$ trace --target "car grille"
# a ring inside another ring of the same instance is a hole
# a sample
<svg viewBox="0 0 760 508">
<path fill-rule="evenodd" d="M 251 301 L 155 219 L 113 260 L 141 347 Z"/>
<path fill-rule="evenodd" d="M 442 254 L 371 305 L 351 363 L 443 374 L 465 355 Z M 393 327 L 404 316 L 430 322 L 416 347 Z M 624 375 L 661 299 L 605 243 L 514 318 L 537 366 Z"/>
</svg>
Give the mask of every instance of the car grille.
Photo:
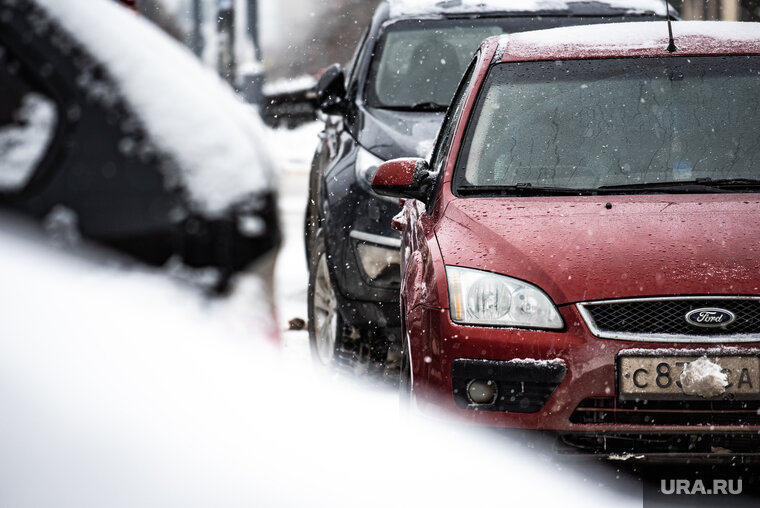
<svg viewBox="0 0 760 508">
<path fill-rule="evenodd" d="M 620 401 L 615 398 L 592 398 L 583 400 L 570 417 L 571 423 L 582 424 L 617 424 L 663 426 L 667 425 L 688 426 L 721 426 L 760 425 L 760 401 L 741 401 L 731 400 L 701 401 Z"/>
<path fill-rule="evenodd" d="M 603 338 L 663 342 L 741 342 L 760 341 L 760 298 L 699 298 L 689 297 L 666 299 L 661 298 L 582 303 L 578 307 L 586 323 L 594 335 Z M 702 308 L 719 308 L 732 312 L 736 317 L 735 321 L 723 327 L 703 328 L 693 325 L 686 321 L 686 316 L 690 311 Z"/>
</svg>

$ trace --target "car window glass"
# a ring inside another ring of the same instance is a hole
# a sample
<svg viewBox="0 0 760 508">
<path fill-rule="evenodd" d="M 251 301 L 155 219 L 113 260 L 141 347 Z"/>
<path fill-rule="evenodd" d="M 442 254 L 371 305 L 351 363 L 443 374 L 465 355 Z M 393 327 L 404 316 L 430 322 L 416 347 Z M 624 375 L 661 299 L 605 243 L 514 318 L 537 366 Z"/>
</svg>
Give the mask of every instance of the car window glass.
<svg viewBox="0 0 760 508">
<path fill-rule="evenodd" d="M 457 19 L 436 19 L 396 21 L 386 26 L 380 37 L 372 63 L 366 94 L 367 104 L 372 108 L 429 109 L 433 106 L 445 107 L 449 105 L 459 82 L 473 53 L 485 38 L 495 35 L 564 26 L 622 21 L 622 17 L 591 16 L 587 17 L 575 16 L 510 16 Z"/>
<path fill-rule="evenodd" d="M 448 106 L 473 52 L 484 38 L 503 32 L 499 25 L 457 26 L 442 26 L 432 23 L 424 23 L 411 26 L 391 27 L 385 37 L 379 57 L 375 79 L 372 86 L 373 105 L 381 107 L 412 107 L 429 103 L 444 106 Z"/>
<path fill-rule="evenodd" d="M 450 108 L 441 130 L 431 162 L 431 166 L 434 172 L 440 174 L 447 157 L 448 151 L 458 123 L 463 111 L 470 83 L 474 75 L 476 65 L 477 57 L 472 62 L 463 78 L 458 91 Z"/>
<path fill-rule="evenodd" d="M 24 76 L 20 64 L 12 58 L 4 47 L 0 45 L 0 123 L 0 192 L 7 193 L 20 191 L 28 183 L 51 143 L 57 123 L 57 109 L 54 101 L 32 85 Z"/>
<path fill-rule="evenodd" d="M 756 128 L 760 106 L 760 57 L 719 57 L 589 60 L 500 64 L 491 71 L 474 115 L 475 123 L 468 141 L 467 154 L 461 158 L 456 178 L 457 184 L 472 186 L 533 186 L 595 189 L 599 187 L 715 179 L 759 178 L 756 161 L 760 154 L 760 131 Z"/>
</svg>

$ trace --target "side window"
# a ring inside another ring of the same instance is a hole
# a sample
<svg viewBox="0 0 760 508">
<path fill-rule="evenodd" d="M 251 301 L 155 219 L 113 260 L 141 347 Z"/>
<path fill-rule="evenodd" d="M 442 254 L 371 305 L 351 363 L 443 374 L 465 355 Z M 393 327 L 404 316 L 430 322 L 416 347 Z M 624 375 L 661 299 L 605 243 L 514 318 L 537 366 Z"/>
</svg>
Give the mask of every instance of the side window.
<svg viewBox="0 0 760 508">
<path fill-rule="evenodd" d="M 431 170 L 437 174 L 435 187 L 432 191 L 432 196 L 437 196 L 439 188 L 443 179 L 443 171 L 455 132 L 463 111 L 466 100 L 467 92 L 474 76 L 477 62 L 480 56 L 480 52 L 478 52 L 473 59 L 464 75 L 450 106 L 447 112 L 446 117 L 437 138 L 431 161 Z M 426 212 L 431 213 L 435 205 L 435 200 L 429 200 Z"/>
<path fill-rule="evenodd" d="M 26 78 L 19 62 L 15 60 L 6 48 L 0 44 L 0 117 L 0 194 L 16 193 L 22 190 L 31 179 L 51 144 L 55 133 L 58 120 L 58 110 L 54 101 Z"/>
<path fill-rule="evenodd" d="M 470 64 L 461 82 L 447 114 L 437 139 L 431 162 L 432 171 L 441 176 L 445 162 L 447 158 L 451 142 L 453 138 L 466 101 L 466 93 L 472 80 L 479 55 L 476 55 Z"/>
</svg>

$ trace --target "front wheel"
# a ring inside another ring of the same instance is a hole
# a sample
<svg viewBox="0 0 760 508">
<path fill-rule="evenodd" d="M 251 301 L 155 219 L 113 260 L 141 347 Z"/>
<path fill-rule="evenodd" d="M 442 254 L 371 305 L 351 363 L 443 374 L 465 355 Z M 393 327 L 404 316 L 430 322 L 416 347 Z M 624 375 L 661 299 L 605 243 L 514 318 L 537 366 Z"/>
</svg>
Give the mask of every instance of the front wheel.
<svg viewBox="0 0 760 508">
<path fill-rule="evenodd" d="M 366 372 L 369 348 L 366 342 L 366 334 L 355 327 L 346 325 L 342 319 L 336 292 L 331 280 L 329 270 L 329 256 L 326 250 L 323 234 L 319 231 L 316 236 L 310 254 L 310 264 L 308 298 L 308 328 L 311 354 L 314 361 L 318 366 L 345 371 L 347 373 L 360 374 Z"/>
<path fill-rule="evenodd" d="M 313 360 L 317 363 L 327 367 L 334 363 L 336 347 L 343 328 L 337 302 L 337 298 L 329 276 L 328 258 L 321 235 L 315 239 L 315 244 L 310 254 L 310 266 L 308 298 L 308 326 L 310 345 Z"/>
<path fill-rule="evenodd" d="M 308 311 L 308 328 L 311 354 L 314 361 L 318 366 L 337 370 L 350 374 L 369 377 L 395 383 L 398 371 L 398 340 L 385 330 L 370 326 L 363 327 L 351 326 L 343 321 L 337 295 L 330 276 L 330 258 L 326 248 L 323 234 L 320 230 L 316 235 L 310 254 L 309 266 Z"/>
</svg>

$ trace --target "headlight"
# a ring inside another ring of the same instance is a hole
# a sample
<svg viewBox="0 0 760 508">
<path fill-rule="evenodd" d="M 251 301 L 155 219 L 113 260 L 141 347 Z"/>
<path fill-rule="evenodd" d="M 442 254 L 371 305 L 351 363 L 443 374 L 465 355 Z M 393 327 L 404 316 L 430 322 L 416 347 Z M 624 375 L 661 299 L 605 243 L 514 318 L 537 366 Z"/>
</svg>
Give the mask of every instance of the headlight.
<svg viewBox="0 0 760 508">
<path fill-rule="evenodd" d="M 400 252 L 399 248 L 390 248 L 378 246 L 367 243 L 357 243 L 358 254 L 364 271 L 370 279 L 376 280 L 391 276 L 397 279 L 400 273 Z"/>
<path fill-rule="evenodd" d="M 367 189 L 371 191 L 371 183 L 378 166 L 385 161 L 377 157 L 361 147 L 358 146 L 355 166 L 356 174 L 359 183 Z"/>
<path fill-rule="evenodd" d="M 548 296 L 536 286 L 505 276 L 477 270 L 446 266 L 451 319 L 456 323 L 546 329 L 561 329 L 565 325 L 557 309 Z"/>
</svg>

